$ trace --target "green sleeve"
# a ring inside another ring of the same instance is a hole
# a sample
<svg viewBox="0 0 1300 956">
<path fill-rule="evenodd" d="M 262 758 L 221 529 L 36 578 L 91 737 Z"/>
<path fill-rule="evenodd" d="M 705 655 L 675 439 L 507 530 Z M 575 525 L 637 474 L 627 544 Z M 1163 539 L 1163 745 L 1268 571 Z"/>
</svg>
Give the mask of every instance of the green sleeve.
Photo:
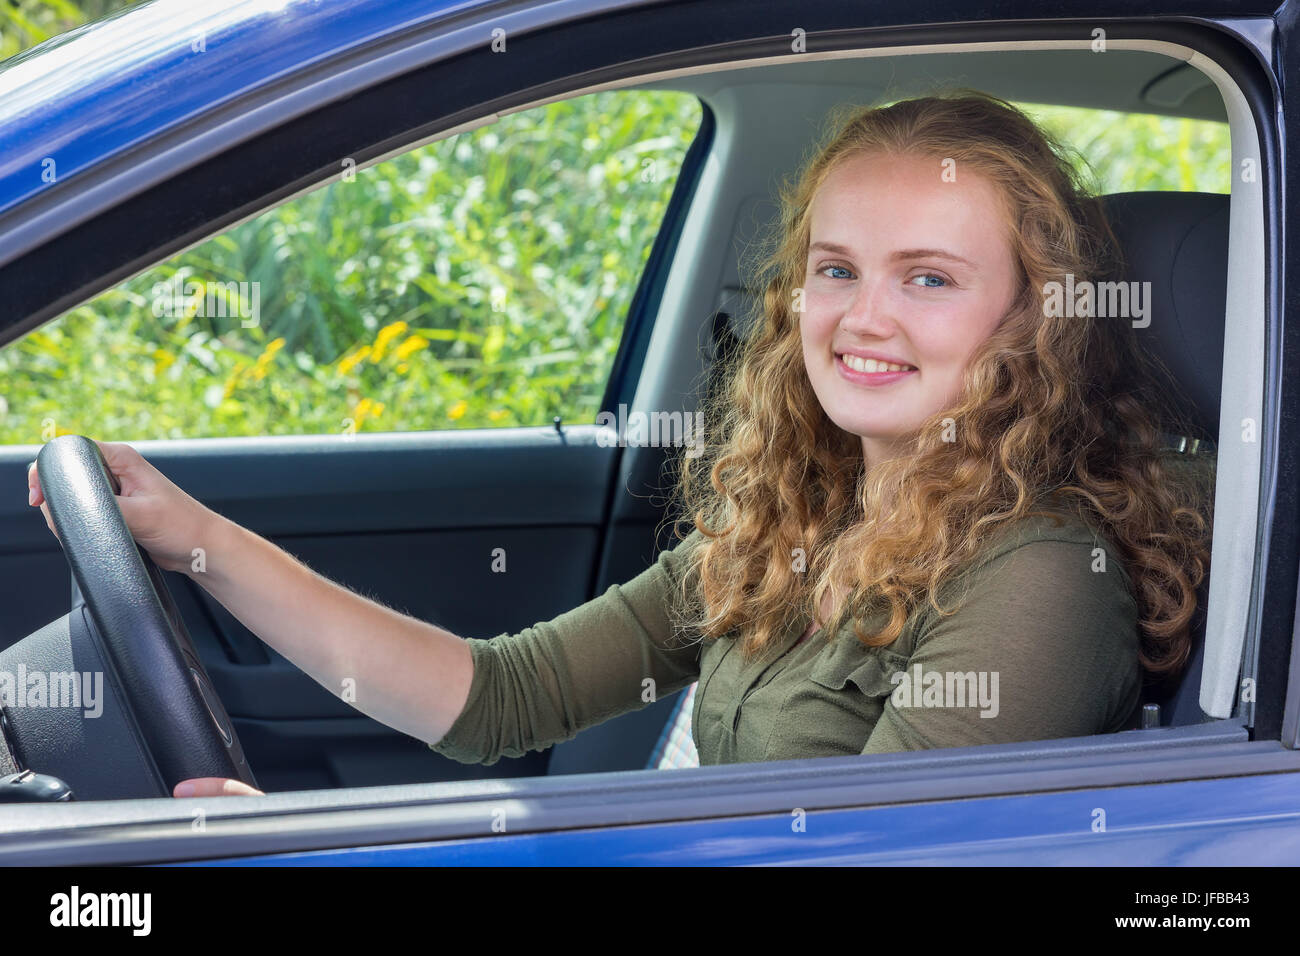
<svg viewBox="0 0 1300 956">
<path fill-rule="evenodd" d="M 908 689 L 924 687 L 932 672 L 955 688 L 946 696 L 907 700 L 897 684 L 862 753 L 957 747 L 1091 735 L 1121 730 L 1137 702 L 1141 685 L 1137 608 L 1130 581 L 1113 548 L 1100 541 L 1066 535 L 1025 541 L 1001 551 L 977 567 L 939 598 L 945 609 L 953 606 L 953 595 L 965 595 L 955 614 L 941 618 L 932 608 L 921 622 L 907 668 Z M 988 691 L 980 706 L 953 706 L 958 683 Z M 1100 570 L 1096 547 L 1104 549 L 1105 570 Z"/>
<path fill-rule="evenodd" d="M 623 585 L 611 585 L 604 594 L 556 617 L 514 634 L 503 634 L 491 639 L 468 639 L 473 661 L 473 677 L 466 705 L 442 739 L 429 747 L 436 752 L 463 763 L 495 764 L 502 756 L 518 757 L 568 739 L 589 726 L 642 707 L 691 683 L 699 676 L 699 645 L 672 631 L 668 606 L 685 570 L 684 556 L 704 538 L 697 530 L 672 549 L 665 550 L 647 570 Z"/>
</svg>

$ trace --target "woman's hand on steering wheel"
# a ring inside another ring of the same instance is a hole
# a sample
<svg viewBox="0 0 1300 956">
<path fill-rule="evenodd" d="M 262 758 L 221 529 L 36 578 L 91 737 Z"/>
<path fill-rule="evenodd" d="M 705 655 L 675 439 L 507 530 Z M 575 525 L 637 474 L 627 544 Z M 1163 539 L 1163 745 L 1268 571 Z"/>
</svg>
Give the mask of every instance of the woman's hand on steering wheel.
<svg viewBox="0 0 1300 956">
<path fill-rule="evenodd" d="M 265 795 L 264 792 L 235 779 L 211 777 L 180 781 L 173 790 L 173 797 L 209 797 L 224 796 Z"/>
<path fill-rule="evenodd" d="M 111 472 L 120 484 L 121 492 L 116 498 L 124 519 L 134 539 L 162 569 L 186 573 L 191 567 L 193 549 L 203 543 L 205 528 L 218 516 L 167 478 L 126 442 L 96 442 Z M 51 532 L 57 536 L 41 487 L 38 471 L 34 462 L 28 467 L 29 505 L 39 505 Z"/>
</svg>

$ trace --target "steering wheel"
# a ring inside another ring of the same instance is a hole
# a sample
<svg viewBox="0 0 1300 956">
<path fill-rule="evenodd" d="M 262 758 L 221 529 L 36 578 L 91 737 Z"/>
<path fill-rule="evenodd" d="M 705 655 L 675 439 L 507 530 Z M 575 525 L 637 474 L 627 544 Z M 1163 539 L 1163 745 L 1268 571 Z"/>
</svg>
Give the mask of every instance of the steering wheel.
<svg viewBox="0 0 1300 956">
<path fill-rule="evenodd" d="M 46 442 L 37 458 L 38 473 L 53 524 L 97 636 L 108 679 L 120 692 L 136 732 L 168 795 L 180 780 L 201 777 L 233 778 L 257 786 L 230 718 L 212 686 L 158 566 L 133 539 L 116 500 L 121 488 L 94 441 L 80 435 L 63 435 Z"/>
</svg>

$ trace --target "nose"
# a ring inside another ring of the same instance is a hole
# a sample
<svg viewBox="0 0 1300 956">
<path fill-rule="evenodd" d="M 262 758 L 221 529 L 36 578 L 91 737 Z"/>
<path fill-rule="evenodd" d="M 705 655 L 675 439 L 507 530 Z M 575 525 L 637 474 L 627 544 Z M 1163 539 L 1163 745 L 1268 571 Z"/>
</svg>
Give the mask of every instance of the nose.
<svg viewBox="0 0 1300 956">
<path fill-rule="evenodd" d="M 840 325 L 845 332 L 864 338 L 889 338 L 897 328 L 885 280 L 863 277 L 856 284 L 853 297 L 841 319 Z"/>
</svg>

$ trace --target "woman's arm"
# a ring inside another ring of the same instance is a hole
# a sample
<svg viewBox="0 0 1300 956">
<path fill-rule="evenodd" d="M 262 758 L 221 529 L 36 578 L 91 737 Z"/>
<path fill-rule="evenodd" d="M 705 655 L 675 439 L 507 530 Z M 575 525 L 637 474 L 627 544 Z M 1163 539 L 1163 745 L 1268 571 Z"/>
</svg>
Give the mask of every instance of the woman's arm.
<svg viewBox="0 0 1300 956">
<path fill-rule="evenodd" d="M 699 675 L 699 646 L 693 634 L 676 634 L 669 610 L 685 574 L 687 553 L 703 540 L 699 532 L 694 532 L 685 540 L 662 552 L 651 566 L 630 581 L 609 586 L 602 595 L 517 633 L 466 642 L 473 657 L 472 678 L 463 712 L 434 751 L 463 763 L 495 764 L 502 756 L 518 757 L 568 739 L 588 727 L 646 705 L 689 684 Z"/>
<path fill-rule="evenodd" d="M 385 608 L 319 576 L 273 544 L 212 511 L 179 488 L 126 442 L 96 442 L 108 467 L 122 486 L 116 500 L 131 534 L 161 568 L 187 574 L 225 606 L 252 631 L 329 690 L 381 722 L 432 744 L 441 739 L 463 709 L 472 679 L 471 654 L 464 641 L 446 631 Z M 29 505 L 39 506 L 50 530 L 57 536 L 34 461 L 28 468 Z M 192 556 L 196 546 L 204 549 L 204 571 L 194 570 Z"/>
<path fill-rule="evenodd" d="M 322 685 L 379 722 L 431 744 L 440 740 L 463 710 L 474 672 L 467 642 L 448 631 L 389 609 L 322 577 L 267 540 L 212 511 L 205 533 L 206 569 L 183 571 L 230 611 L 247 628 Z"/>
</svg>

